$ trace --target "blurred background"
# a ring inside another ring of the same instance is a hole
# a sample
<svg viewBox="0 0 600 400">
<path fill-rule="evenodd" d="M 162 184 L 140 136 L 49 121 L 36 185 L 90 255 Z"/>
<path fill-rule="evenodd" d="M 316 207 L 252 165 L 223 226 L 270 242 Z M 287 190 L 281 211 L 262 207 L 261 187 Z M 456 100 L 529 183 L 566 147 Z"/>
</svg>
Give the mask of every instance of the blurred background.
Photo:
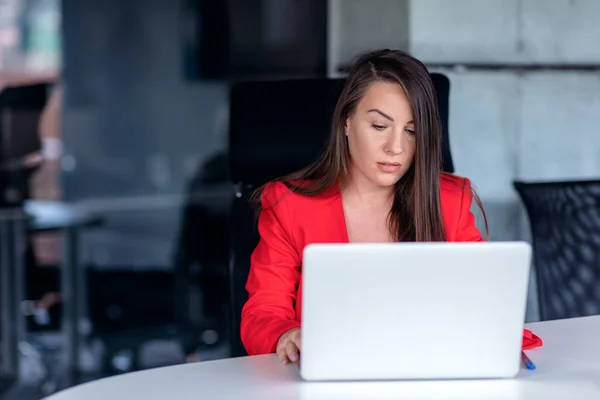
<svg viewBox="0 0 600 400">
<path fill-rule="evenodd" d="M 260 180 L 251 178 L 248 166 L 261 165 L 266 154 L 286 158 L 303 151 L 312 156 L 322 143 L 303 130 L 326 134 L 331 103 L 312 101 L 333 94 L 325 82 L 341 79 L 356 52 L 383 47 L 405 49 L 450 82 L 445 96 L 448 142 L 455 174 L 470 177 L 485 206 L 492 240 L 526 240 L 534 243 L 535 267 L 527 308 L 527 321 L 600 314 L 600 38 L 600 0 L 0 0 L 0 399 L 37 399 L 73 384 L 141 369 L 242 355 L 236 328 L 242 282 L 255 234 L 240 203 Z M 277 116 L 266 115 L 260 104 L 285 104 L 286 97 L 300 99 L 294 110 L 282 107 Z M 315 83 L 314 92 L 295 92 L 289 80 Z M 274 132 L 283 146 L 277 147 L 267 137 Z M 250 80 L 259 86 L 243 86 Z"/>
</svg>

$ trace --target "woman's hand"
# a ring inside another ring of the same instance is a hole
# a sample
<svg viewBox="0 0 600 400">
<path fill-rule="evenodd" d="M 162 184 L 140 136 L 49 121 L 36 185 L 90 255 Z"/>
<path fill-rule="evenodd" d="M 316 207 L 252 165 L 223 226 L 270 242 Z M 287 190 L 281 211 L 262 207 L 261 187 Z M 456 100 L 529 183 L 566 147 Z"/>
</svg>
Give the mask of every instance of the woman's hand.
<svg viewBox="0 0 600 400">
<path fill-rule="evenodd" d="M 276 350 L 276 353 L 281 363 L 285 365 L 291 362 L 299 362 L 299 353 L 301 349 L 301 328 L 294 328 L 284 333 L 279 339 Z"/>
</svg>

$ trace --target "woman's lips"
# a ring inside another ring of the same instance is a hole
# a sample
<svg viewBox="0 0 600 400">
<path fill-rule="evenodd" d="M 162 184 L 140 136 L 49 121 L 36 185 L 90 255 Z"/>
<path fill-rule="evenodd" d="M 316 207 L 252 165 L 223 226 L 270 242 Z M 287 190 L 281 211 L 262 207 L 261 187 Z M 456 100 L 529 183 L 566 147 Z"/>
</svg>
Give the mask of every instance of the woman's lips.
<svg viewBox="0 0 600 400">
<path fill-rule="evenodd" d="M 401 167 L 401 163 L 382 162 L 378 162 L 377 165 L 380 170 L 386 173 L 394 173 L 398 171 Z"/>
</svg>

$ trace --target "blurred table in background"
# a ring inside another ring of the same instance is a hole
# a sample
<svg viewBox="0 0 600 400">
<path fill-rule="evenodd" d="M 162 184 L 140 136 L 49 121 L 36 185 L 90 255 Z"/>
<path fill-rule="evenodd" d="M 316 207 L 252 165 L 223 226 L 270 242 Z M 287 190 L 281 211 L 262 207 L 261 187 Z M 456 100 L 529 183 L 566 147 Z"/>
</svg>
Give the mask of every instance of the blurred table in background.
<svg viewBox="0 0 600 400">
<path fill-rule="evenodd" d="M 79 356 L 80 335 L 78 322 L 83 320 L 84 306 L 82 291 L 85 286 L 79 263 L 79 243 L 81 230 L 102 224 L 102 219 L 98 214 L 85 211 L 75 205 L 59 202 L 37 201 L 26 201 L 23 208 L 0 209 L 0 302 L 0 324 L 2 343 L 0 350 L 0 375 L 4 380 L 13 379 L 18 381 L 20 377 L 19 344 L 26 340 L 25 317 L 21 308 L 24 300 L 25 274 L 24 251 L 28 233 L 34 232 L 62 231 L 65 238 L 63 242 L 63 256 L 61 260 L 61 288 L 63 303 L 62 329 L 63 333 L 63 351 L 65 355 L 65 363 L 64 368 L 69 380 L 77 371 Z"/>
<path fill-rule="evenodd" d="M 83 333 L 76 322 L 86 321 L 87 285 L 84 270 L 80 265 L 79 251 L 82 230 L 102 224 L 103 230 L 86 237 L 92 241 L 96 251 L 97 244 L 95 240 L 99 234 L 112 239 L 111 235 L 123 229 L 125 223 L 134 224 L 141 221 L 144 233 L 148 231 L 148 224 L 157 223 L 155 219 L 160 217 L 157 228 L 163 230 L 163 212 L 170 218 L 175 214 L 179 215 L 178 229 L 174 233 L 174 251 L 179 252 L 182 245 L 181 231 L 186 229 L 180 225 L 185 221 L 198 228 L 198 222 L 185 211 L 190 208 L 200 207 L 218 215 L 227 214 L 234 194 L 230 183 L 209 185 L 182 195 L 159 195 L 116 197 L 92 199 L 70 203 L 47 201 L 26 201 L 23 209 L 12 209 L 0 210 L 0 229 L 19 231 L 15 234 L 1 236 L 0 243 L 13 252 L 4 252 L 12 258 L 0 262 L 0 272 L 9 278 L 3 281 L 0 314 L 3 319 L 11 322 L 3 323 L 3 337 L 8 337 L 9 341 L 3 341 L 0 354 L 8 354 L 0 364 L 0 371 L 18 379 L 19 363 L 18 343 L 24 341 L 26 336 L 25 319 L 22 310 L 25 265 L 21 259 L 16 259 L 17 251 L 27 232 L 34 233 L 60 231 L 63 235 L 63 252 L 60 262 L 60 281 L 62 296 L 62 339 L 61 354 L 65 359 L 64 367 L 66 374 L 61 374 L 60 388 L 78 384 L 80 355 Z M 168 268 L 180 269 L 187 267 L 168 264 Z M 184 306 L 178 311 L 187 311 Z M 228 259 L 223 261 L 226 268 Z M 145 253 L 153 249 L 145 248 Z M 122 240 L 122 235 L 116 238 Z"/>
</svg>

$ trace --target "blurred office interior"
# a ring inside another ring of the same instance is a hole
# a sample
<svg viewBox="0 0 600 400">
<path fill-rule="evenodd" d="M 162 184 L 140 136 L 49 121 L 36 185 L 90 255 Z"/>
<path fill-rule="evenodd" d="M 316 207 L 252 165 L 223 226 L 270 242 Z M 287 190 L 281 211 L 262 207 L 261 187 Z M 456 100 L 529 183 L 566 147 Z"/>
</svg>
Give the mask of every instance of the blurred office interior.
<svg viewBox="0 0 600 400">
<path fill-rule="evenodd" d="M 259 164 L 266 153 L 293 158 L 293 152 L 320 147 L 297 137 L 287 139 L 288 126 L 323 129 L 323 119 L 310 112 L 260 116 L 270 128 L 277 119 L 281 141 L 295 146 L 258 150 L 230 143 L 232 125 L 244 136 L 242 110 L 252 114 L 253 100 L 231 107 L 231 93 L 240 83 L 341 79 L 356 52 L 383 47 L 405 49 L 450 81 L 447 128 L 454 173 L 470 178 L 483 201 L 489 220 L 491 240 L 525 240 L 534 242 L 536 274 L 531 279 L 527 321 L 600 314 L 600 103 L 600 1 L 593 0 L 285 0 L 5 0 L 0 2 L 0 149 L 2 205 L 0 299 L 0 399 L 36 399 L 78 383 L 135 370 L 240 355 L 232 298 L 239 295 L 231 269 L 248 254 L 235 248 L 245 234 L 236 205 L 251 189 L 231 166 Z M 261 129 L 259 117 L 243 140 L 250 144 Z M 232 147 L 244 161 L 230 159 Z M 285 117 L 302 114 L 302 121 Z M 474 209 L 482 230 L 481 215 Z"/>
</svg>

